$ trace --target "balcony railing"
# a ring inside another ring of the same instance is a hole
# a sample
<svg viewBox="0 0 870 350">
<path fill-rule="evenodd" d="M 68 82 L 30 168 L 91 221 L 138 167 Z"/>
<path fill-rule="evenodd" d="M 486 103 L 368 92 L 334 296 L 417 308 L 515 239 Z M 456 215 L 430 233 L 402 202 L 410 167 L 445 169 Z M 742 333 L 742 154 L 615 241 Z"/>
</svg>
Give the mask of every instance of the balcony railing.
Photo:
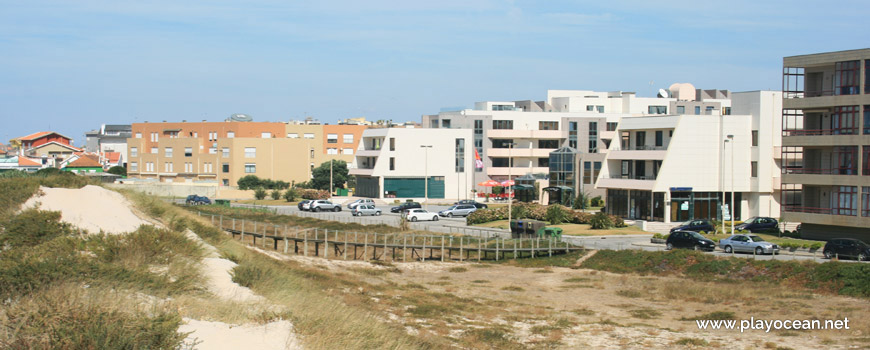
<svg viewBox="0 0 870 350">
<path fill-rule="evenodd" d="M 655 180 L 657 176 L 646 176 L 626 175 L 610 175 L 611 180 L 612 179 L 620 179 L 641 180 Z"/>
<path fill-rule="evenodd" d="M 810 136 L 833 135 L 860 135 L 859 127 L 853 127 L 851 128 L 820 129 L 783 129 L 782 136 Z"/>
<path fill-rule="evenodd" d="M 827 168 L 790 168 L 788 167 L 783 169 L 783 174 L 811 174 L 834 175 L 857 175 L 858 171 L 857 167 Z"/>
<path fill-rule="evenodd" d="M 667 146 L 649 146 L 643 145 L 645 146 L 632 146 L 625 148 L 618 146 L 614 149 L 612 150 L 622 150 L 626 151 L 631 150 L 667 150 Z"/>
<path fill-rule="evenodd" d="M 816 207 L 794 206 L 783 206 L 783 210 L 786 212 L 795 212 L 817 214 L 834 215 L 853 216 L 857 216 L 857 209 L 849 208 L 822 208 Z"/>
</svg>

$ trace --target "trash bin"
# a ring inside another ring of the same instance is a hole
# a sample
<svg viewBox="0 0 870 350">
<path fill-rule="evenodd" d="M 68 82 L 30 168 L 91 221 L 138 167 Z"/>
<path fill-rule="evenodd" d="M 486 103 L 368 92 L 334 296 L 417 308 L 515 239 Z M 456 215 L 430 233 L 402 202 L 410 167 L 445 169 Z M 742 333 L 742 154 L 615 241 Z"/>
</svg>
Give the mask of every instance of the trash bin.
<svg viewBox="0 0 870 350">
<path fill-rule="evenodd" d="M 561 239 L 562 234 L 563 230 L 561 228 L 555 227 L 542 227 L 537 233 L 539 238 L 541 238 L 552 237 L 557 239 Z"/>
<path fill-rule="evenodd" d="M 349 191 L 347 189 L 341 188 L 337 188 L 336 191 L 335 195 L 338 196 L 348 196 Z"/>
<path fill-rule="evenodd" d="M 215 202 L 216 205 L 224 206 L 226 207 L 230 207 L 230 202 L 229 200 L 221 199 L 216 199 Z"/>
<path fill-rule="evenodd" d="M 512 238 L 517 238 L 518 233 L 520 229 L 519 228 L 519 220 L 510 220 L 509 225 L 510 229 Z"/>
<path fill-rule="evenodd" d="M 546 223 L 541 221 L 533 220 L 529 220 L 524 222 L 524 234 L 530 237 L 535 235 L 539 230 L 545 226 L 546 226 Z"/>
</svg>

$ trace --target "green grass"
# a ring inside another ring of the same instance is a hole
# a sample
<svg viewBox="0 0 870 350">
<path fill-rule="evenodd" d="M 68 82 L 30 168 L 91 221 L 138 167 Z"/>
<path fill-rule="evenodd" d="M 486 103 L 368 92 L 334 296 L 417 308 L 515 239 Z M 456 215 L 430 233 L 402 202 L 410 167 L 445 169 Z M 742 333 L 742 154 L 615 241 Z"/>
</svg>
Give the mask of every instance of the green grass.
<svg viewBox="0 0 870 350">
<path fill-rule="evenodd" d="M 501 264 L 520 267 L 529 268 L 565 267 L 569 268 L 573 268 L 578 259 L 585 255 L 585 251 L 578 248 L 577 250 L 573 250 L 568 253 L 560 254 L 555 254 L 551 257 L 545 256 L 540 256 L 533 258 L 526 258 L 524 254 L 522 259 L 510 259 L 511 254 L 510 249 L 506 249 L 506 253 L 509 258 L 496 261 L 489 261 L 488 264 Z"/>
</svg>

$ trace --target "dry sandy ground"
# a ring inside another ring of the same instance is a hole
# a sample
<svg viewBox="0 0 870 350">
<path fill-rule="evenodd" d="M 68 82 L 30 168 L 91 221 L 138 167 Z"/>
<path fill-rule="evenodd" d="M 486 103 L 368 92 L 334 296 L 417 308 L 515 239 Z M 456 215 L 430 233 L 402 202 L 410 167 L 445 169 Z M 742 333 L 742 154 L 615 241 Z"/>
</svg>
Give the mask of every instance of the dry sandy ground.
<svg viewBox="0 0 870 350">
<path fill-rule="evenodd" d="M 119 193 L 97 186 L 88 185 L 80 189 L 72 189 L 40 187 L 39 194 L 29 199 L 22 207 L 27 208 L 39 206 L 42 210 L 57 211 L 62 212 L 62 221 L 66 222 L 92 233 L 103 232 L 113 234 L 135 231 L 141 225 L 150 224 L 134 214 L 129 202 Z"/>
<path fill-rule="evenodd" d="M 151 223 L 135 215 L 133 207 L 121 194 L 101 187 L 88 185 L 80 189 L 70 189 L 41 187 L 39 194 L 31 198 L 25 203 L 24 208 L 39 206 L 42 210 L 61 211 L 63 221 L 93 233 L 103 232 L 111 234 L 118 234 L 134 231 L 141 225 L 146 225 Z M 292 330 L 293 326 L 289 321 L 280 320 L 262 325 L 238 325 L 185 318 L 185 324 L 179 328 L 179 332 L 190 333 L 186 340 L 186 344 L 196 344 L 196 349 L 296 349 L 302 349 Z M 264 298 L 241 286 L 232 281 L 231 271 L 237 265 L 233 262 L 219 257 L 215 248 L 207 244 L 191 231 L 186 231 L 187 237 L 200 243 L 208 254 L 203 260 L 203 270 L 207 283 L 207 289 L 220 299 L 251 304 L 264 302 Z"/>
</svg>

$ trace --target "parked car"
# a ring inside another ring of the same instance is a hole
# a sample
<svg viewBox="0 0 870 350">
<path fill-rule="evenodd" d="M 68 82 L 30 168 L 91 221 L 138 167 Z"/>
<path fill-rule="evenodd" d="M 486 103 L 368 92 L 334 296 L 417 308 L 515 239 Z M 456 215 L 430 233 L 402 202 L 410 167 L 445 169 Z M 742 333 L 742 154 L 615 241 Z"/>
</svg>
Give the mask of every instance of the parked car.
<svg viewBox="0 0 870 350">
<path fill-rule="evenodd" d="M 375 216 L 381 216 L 381 209 L 376 208 L 374 205 L 368 205 L 364 204 L 362 205 L 358 205 L 351 209 L 351 214 L 354 216 L 370 215 Z"/>
<path fill-rule="evenodd" d="M 735 229 L 740 230 L 745 230 L 749 231 L 753 233 L 760 233 L 772 231 L 778 231 L 779 229 L 777 220 L 769 217 L 753 217 L 746 220 L 741 224 L 735 226 Z"/>
<path fill-rule="evenodd" d="M 715 232 L 715 226 L 708 220 L 692 220 L 686 222 L 679 226 L 672 228 L 669 232 L 682 231 L 690 231 L 699 232 L 703 231 L 708 232 Z"/>
<path fill-rule="evenodd" d="M 310 211 L 318 212 L 323 211 L 332 211 L 337 212 L 341 211 L 341 205 L 335 204 L 327 200 L 315 200 L 309 203 Z"/>
<path fill-rule="evenodd" d="M 438 215 L 445 217 L 462 216 L 467 216 L 478 209 L 472 204 L 461 204 L 459 205 L 455 205 L 448 208 L 439 212 Z"/>
<path fill-rule="evenodd" d="M 188 195 L 185 202 L 188 205 L 207 205 L 212 203 L 210 199 L 204 196 L 192 195 Z"/>
<path fill-rule="evenodd" d="M 423 209 L 409 209 L 405 215 L 406 219 L 410 221 L 414 222 L 422 220 L 436 221 L 440 220 L 438 214 L 433 212 L 429 212 Z"/>
<path fill-rule="evenodd" d="M 854 258 L 860 261 L 867 260 L 870 255 L 870 246 L 860 240 L 847 238 L 840 238 L 836 239 L 832 239 L 826 243 L 823 249 L 824 256 L 828 259 L 844 257 Z"/>
<path fill-rule="evenodd" d="M 312 201 L 310 200 L 303 200 L 299 202 L 297 206 L 299 210 L 308 210 L 308 204 Z"/>
<path fill-rule="evenodd" d="M 693 231 L 677 231 L 670 233 L 666 241 L 666 245 L 668 250 L 675 248 L 686 248 L 690 249 L 711 251 L 715 250 L 715 243 L 711 240 Z"/>
<path fill-rule="evenodd" d="M 728 238 L 720 240 L 719 245 L 726 253 L 739 252 L 753 252 L 758 255 L 765 254 L 776 254 L 780 251 L 778 245 L 765 241 L 760 237 L 756 235 L 737 234 L 731 236 Z"/>
<path fill-rule="evenodd" d="M 348 209 L 353 209 L 359 205 L 368 205 L 375 206 L 374 200 L 370 199 L 358 199 L 346 205 Z"/>
<path fill-rule="evenodd" d="M 400 206 L 393 207 L 389 210 L 393 213 L 401 213 L 405 210 L 410 209 L 421 208 L 423 207 L 419 204 L 421 203 L 413 202 L 405 202 L 398 205 Z"/>
<path fill-rule="evenodd" d="M 476 209 L 486 209 L 487 205 L 483 203 L 480 203 L 473 200 L 461 200 L 453 204 L 456 205 L 474 205 Z"/>
</svg>

